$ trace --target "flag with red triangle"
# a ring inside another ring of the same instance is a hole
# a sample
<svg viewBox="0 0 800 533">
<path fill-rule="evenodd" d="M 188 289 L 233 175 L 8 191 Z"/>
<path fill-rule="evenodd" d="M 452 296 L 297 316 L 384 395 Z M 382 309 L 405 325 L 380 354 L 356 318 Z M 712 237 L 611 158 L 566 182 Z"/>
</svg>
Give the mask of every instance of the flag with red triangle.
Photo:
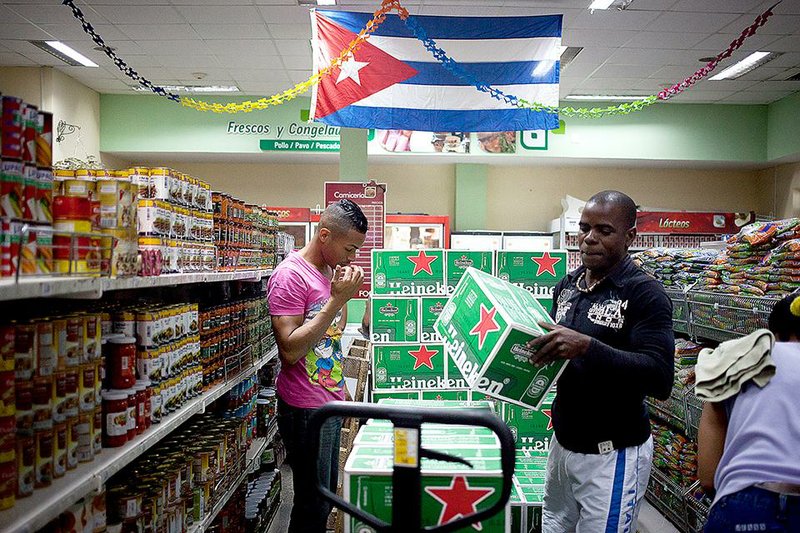
<svg viewBox="0 0 800 533">
<path fill-rule="evenodd" d="M 557 129 L 558 115 L 517 107 L 476 88 L 479 83 L 490 85 L 509 94 L 548 106 L 558 106 L 562 16 L 558 15 L 523 17 L 464 17 L 414 16 L 415 21 L 458 66 L 456 72 L 445 67 L 397 15 L 387 15 L 385 20 L 370 37 L 313 87 L 310 117 L 314 120 L 342 127 L 413 130 L 418 131 L 455 131 L 470 132 Z M 371 14 L 342 11 L 312 10 L 312 44 L 315 73 L 325 68 L 346 49 L 371 18 Z"/>
</svg>

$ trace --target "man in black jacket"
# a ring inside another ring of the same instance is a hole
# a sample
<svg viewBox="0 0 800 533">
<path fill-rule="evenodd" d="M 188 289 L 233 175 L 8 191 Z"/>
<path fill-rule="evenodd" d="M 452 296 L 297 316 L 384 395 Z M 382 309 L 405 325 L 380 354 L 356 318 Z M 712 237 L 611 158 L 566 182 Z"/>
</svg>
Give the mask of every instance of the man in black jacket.
<svg viewBox="0 0 800 533">
<path fill-rule="evenodd" d="M 558 325 L 547 327 L 552 331 L 528 343 L 537 352 L 530 361 L 537 366 L 559 359 L 568 359 L 568 364 L 558 381 L 552 417 L 555 434 L 549 454 L 543 516 L 543 532 L 635 532 L 639 505 L 645 493 L 650 473 L 653 447 L 649 420 L 644 400 L 647 395 L 666 400 L 673 384 L 674 340 L 672 330 L 672 305 L 661 284 L 633 265 L 627 251 L 636 236 L 636 205 L 630 197 L 618 191 L 605 191 L 595 195 L 587 202 L 580 220 L 578 239 L 582 266 L 562 279 L 555 288 L 551 315 Z"/>
</svg>

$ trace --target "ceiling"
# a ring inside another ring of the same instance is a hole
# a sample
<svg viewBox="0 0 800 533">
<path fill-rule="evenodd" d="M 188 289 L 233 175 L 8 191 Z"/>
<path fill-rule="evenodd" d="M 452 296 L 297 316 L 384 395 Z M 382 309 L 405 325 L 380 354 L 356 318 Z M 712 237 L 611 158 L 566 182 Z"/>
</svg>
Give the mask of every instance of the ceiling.
<svg viewBox="0 0 800 533">
<path fill-rule="evenodd" d="M 237 85 L 244 94 L 266 96 L 281 92 L 311 76 L 311 64 L 309 8 L 298 6 L 297 0 L 75 0 L 95 29 L 129 65 L 158 85 Z M 400 0 L 413 15 L 517 16 L 562 13 L 564 17 L 562 45 L 585 47 L 578 57 L 561 72 L 561 98 L 571 94 L 654 94 L 667 85 L 681 80 L 703 65 L 699 58 L 718 54 L 776 0 L 635 0 L 626 11 L 588 11 L 589 0 Z M 53 66 L 101 93 L 131 93 L 130 82 L 95 46 L 60 0 L 0 0 L 0 66 Z M 768 23 L 721 67 L 725 67 L 757 50 L 784 53 L 780 57 L 735 80 L 703 81 L 673 100 L 684 103 L 768 104 L 800 90 L 800 81 L 784 81 L 800 71 L 800 0 L 783 0 Z M 102 68 L 70 67 L 31 44 L 27 40 L 61 40 L 98 63 Z M 380 0 L 340 0 L 337 9 L 371 12 L 379 7 Z"/>
</svg>

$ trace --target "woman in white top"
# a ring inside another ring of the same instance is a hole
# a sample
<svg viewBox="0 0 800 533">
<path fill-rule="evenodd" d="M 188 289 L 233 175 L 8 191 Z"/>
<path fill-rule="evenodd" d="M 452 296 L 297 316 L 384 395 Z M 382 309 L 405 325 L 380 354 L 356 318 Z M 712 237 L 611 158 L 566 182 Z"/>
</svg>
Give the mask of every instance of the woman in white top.
<svg viewBox="0 0 800 533">
<path fill-rule="evenodd" d="M 777 339 L 771 354 L 776 367 L 776 375 L 762 389 L 751 381 L 745 384 L 737 395 L 721 403 L 705 403 L 700 421 L 698 449 L 698 472 L 701 483 L 705 489 L 716 493 L 705 529 L 705 533 L 763 531 L 800 532 L 800 394 L 800 296 L 793 294 L 777 303 L 769 318 L 769 328 Z"/>
</svg>

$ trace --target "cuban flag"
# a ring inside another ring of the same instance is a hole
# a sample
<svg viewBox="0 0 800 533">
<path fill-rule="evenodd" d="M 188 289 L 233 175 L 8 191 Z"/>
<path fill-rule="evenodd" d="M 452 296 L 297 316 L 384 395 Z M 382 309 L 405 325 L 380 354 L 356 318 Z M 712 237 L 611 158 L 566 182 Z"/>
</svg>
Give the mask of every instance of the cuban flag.
<svg viewBox="0 0 800 533">
<path fill-rule="evenodd" d="M 387 15 L 386 19 L 350 57 L 317 83 L 313 89 L 310 115 L 313 120 L 337 126 L 359 128 L 476 132 L 557 129 L 558 115 L 519 108 L 479 90 L 471 83 L 447 69 L 430 53 L 398 15 Z M 524 17 L 462 17 L 416 16 L 417 21 L 431 39 L 473 79 L 499 89 L 509 95 L 550 106 L 558 106 L 562 15 Z M 315 73 L 322 70 L 348 46 L 372 18 L 372 14 L 329 10 L 311 10 Z"/>
</svg>

